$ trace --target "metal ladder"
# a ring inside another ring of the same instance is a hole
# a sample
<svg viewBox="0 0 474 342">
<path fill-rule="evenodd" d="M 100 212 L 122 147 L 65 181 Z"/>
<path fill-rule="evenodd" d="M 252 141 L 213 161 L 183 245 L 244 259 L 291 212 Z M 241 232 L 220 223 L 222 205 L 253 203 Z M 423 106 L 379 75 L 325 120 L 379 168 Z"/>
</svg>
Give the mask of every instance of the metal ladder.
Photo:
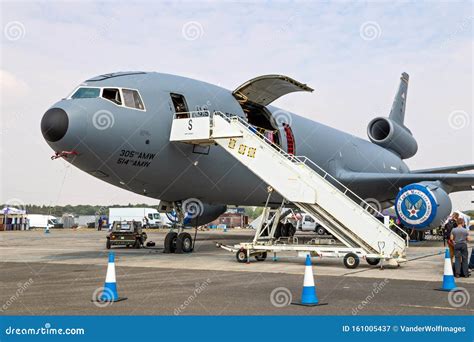
<svg viewBox="0 0 474 342">
<path fill-rule="evenodd" d="M 207 131 L 201 127 L 198 135 L 191 137 L 189 132 L 181 134 L 180 129 L 185 126 L 181 121 L 174 127 L 176 121 L 187 120 L 182 118 L 173 120 L 171 141 L 177 141 L 206 144 L 215 142 L 243 164 L 275 190 L 284 198 L 312 216 L 324 226 L 335 237 L 346 246 L 352 248 L 360 248 L 367 255 L 388 259 L 405 259 L 408 243 L 408 237 L 402 229 L 394 225 L 393 229 L 397 229 L 405 235 L 405 239 L 377 219 L 374 215 L 382 215 L 377 210 L 313 162 L 307 157 L 290 155 L 258 132 L 247 122 L 238 116 L 230 116 L 220 112 L 215 112 L 204 116 L 194 117 L 191 112 L 189 117 L 196 121 L 201 120 L 203 125 L 207 124 Z M 194 121 L 194 126 L 199 123 Z"/>
</svg>

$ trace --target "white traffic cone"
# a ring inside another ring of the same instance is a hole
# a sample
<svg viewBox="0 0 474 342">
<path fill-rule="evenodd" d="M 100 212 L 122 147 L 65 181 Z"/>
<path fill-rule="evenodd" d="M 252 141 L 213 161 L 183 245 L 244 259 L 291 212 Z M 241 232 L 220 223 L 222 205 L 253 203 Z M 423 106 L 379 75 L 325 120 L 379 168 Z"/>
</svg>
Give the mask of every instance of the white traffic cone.
<svg viewBox="0 0 474 342">
<path fill-rule="evenodd" d="M 445 255 L 444 269 L 443 282 L 442 287 L 436 290 L 445 291 L 451 291 L 457 288 L 454 278 L 452 266 L 450 256 L 449 248 L 446 248 Z"/>
<path fill-rule="evenodd" d="M 104 287 L 102 288 L 102 292 L 99 296 L 95 301 L 102 302 L 116 302 L 128 299 L 124 297 L 119 297 L 118 294 L 116 282 L 115 265 L 115 256 L 114 252 L 109 252 L 109 258 L 106 276 Z"/>
<path fill-rule="evenodd" d="M 310 306 L 314 306 L 327 305 L 327 303 L 320 303 L 317 297 L 316 287 L 315 286 L 311 260 L 309 253 L 306 257 L 305 266 L 304 280 L 302 293 L 301 298 L 301 302 L 291 303 L 297 305 Z"/>
</svg>

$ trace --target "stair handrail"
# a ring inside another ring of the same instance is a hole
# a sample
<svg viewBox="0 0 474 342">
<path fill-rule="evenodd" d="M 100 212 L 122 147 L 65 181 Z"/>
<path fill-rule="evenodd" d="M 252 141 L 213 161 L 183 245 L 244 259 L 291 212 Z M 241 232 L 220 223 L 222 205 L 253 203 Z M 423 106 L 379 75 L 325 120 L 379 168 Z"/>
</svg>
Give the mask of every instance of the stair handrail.
<svg viewBox="0 0 474 342">
<path fill-rule="evenodd" d="M 290 154 L 282 149 L 282 148 L 270 140 L 263 134 L 257 130 L 249 123 L 241 117 L 237 115 L 225 113 L 218 111 L 214 111 L 213 115 L 218 115 L 228 121 L 235 120 L 239 122 L 248 128 L 260 138 L 277 150 L 281 154 L 292 162 L 295 163 L 300 163 L 308 167 L 313 171 L 315 171 L 305 163 L 308 161 L 325 175 L 323 176 L 319 175 L 324 179 L 328 178 L 344 189 L 344 191 L 342 191 L 332 184 L 332 186 L 345 195 L 349 193 L 361 202 L 359 203 L 355 202 L 351 197 L 347 196 L 350 200 L 367 212 L 372 216 L 372 214 L 366 209 L 371 208 L 375 214 L 383 217 L 384 215 L 371 205 L 330 174 L 309 158 L 305 156 L 297 156 Z M 400 227 L 394 223 L 391 226 L 399 230 L 405 237 L 406 246 L 408 247 L 409 243 L 409 235 Z M 388 230 L 392 233 L 399 236 L 396 232 L 391 229 Z M 366 207 L 362 206 L 363 203 Z M 376 221 L 377 219 L 373 216 Z"/>
</svg>

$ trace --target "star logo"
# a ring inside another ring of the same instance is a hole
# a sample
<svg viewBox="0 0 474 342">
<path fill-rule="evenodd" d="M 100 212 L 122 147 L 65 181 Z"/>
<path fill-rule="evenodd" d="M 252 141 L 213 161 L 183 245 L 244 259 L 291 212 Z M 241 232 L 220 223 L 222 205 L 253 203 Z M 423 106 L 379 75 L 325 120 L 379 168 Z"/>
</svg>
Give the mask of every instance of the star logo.
<svg viewBox="0 0 474 342">
<path fill-rule="evenodd" d="M 406 199 L 405 200 L 405 205 L 408 211 L 409 215 L 410 218 L 414 216 L 416 218 L 418 218 L 418 213 L 423 203 L 422 199 L 420 199 L 414 204 L 411 203 L 408 198 Z"/>
</svg>

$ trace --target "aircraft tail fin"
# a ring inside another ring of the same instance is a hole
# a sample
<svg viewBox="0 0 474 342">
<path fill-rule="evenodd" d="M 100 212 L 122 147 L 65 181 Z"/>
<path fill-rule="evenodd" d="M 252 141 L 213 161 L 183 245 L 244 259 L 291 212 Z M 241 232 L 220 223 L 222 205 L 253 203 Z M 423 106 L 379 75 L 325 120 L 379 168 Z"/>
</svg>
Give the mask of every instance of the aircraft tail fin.
<svg viewBox="0 0 474 342">
<path fill-rule="evenodd" d="M 401 76 L 400 80 L 400 84 L 396 95 L 394 99 L 390 113 L 389 118 L 403 127 L 406 125 L 404 125 L 405 111 L 406 103 L 408 87 L 409 75 L 404 72 Z"/>
</svg>

